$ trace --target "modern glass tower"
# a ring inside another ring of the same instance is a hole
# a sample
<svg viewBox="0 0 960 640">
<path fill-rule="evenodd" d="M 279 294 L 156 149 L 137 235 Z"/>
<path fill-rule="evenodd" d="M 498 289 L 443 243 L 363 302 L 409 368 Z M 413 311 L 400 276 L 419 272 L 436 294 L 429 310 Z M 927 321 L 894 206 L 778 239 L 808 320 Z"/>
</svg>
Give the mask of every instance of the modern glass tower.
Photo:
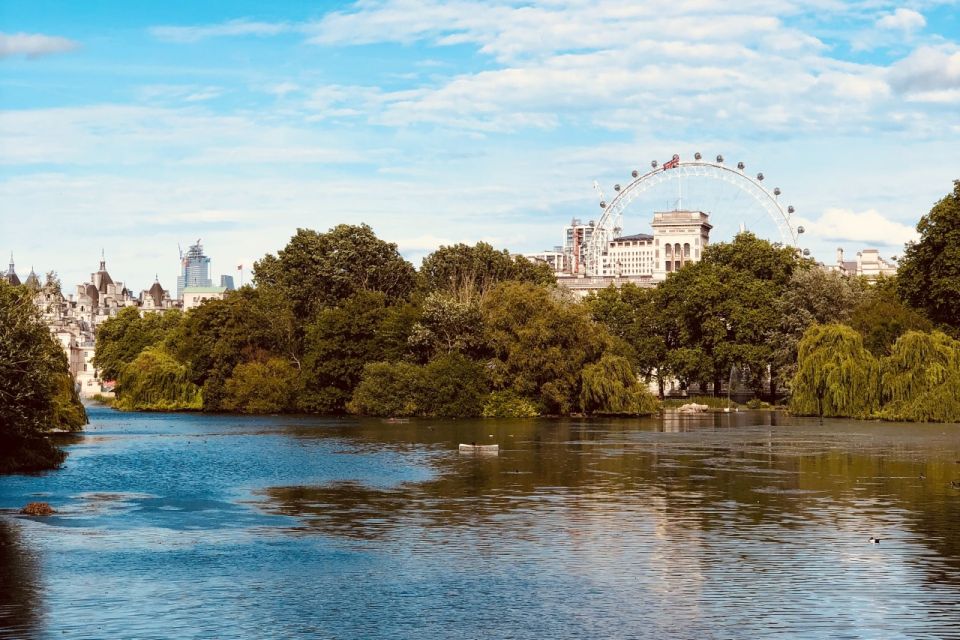
<svg viewBox="0 0 960 640">
<path fill-rule="evenodd" d="M 197 243 L 189 247 L 187 252 L 181 252 L 181 267 L 180 274 L 177 279 L 177 297 L 182 300 L 184 287 L 213 287 L 209 274 L 210 258 L 204 255 L 202 246 L 199 239 Z"/>
</svg>

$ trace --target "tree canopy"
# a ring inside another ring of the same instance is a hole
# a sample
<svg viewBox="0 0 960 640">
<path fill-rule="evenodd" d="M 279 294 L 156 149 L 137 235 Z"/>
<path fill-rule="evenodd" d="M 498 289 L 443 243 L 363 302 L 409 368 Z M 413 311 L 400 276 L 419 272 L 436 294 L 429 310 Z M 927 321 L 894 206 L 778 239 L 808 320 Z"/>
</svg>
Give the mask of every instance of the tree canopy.
<svg viewBox="0 0 960 640">
<path fill-rule="evenodd" d="M 950 328 L 954 332 L 960 331 L 960 180 L 956 180 L 952 192 L 935 204 L 928 214 L 923 216 L 917 224 L 917 230 L 920 235 L 919 241 L 908 243 L 898 269 L 897 287 L 901 297 L 911 306 L 922 311 L 932 321 Z"/>
</svg>

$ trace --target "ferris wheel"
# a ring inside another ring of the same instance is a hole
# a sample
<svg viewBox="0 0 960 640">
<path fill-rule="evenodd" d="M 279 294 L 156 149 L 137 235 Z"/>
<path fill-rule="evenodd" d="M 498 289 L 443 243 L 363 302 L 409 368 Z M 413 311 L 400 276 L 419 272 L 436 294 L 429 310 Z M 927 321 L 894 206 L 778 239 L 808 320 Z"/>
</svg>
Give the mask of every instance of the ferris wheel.
<svg viewBox="0 0 960 640">
<path fill-rule="evenodd" d="M 601 275 L 604 254 L 610 242 L 622 235 L 624 211 L 631 206 L 641 213 L 651 214 L 657 210 L 696 210 L 709 214 L 712 225 L 711 240 L 729 240 L 739 231 L 749 230 L 759 236 L 784 246 L 798 247 L 800 235 L 804 233 L 804 227 L 793 223 L 794 206 L 781 204 L 781 188 L 767 189 L 764 185 L 765 177 L 762 172 L 752 175 L 748 173 L 744 162 L 738 162 L 735 167 L 725 165 L 723 155 L 717 155 L 715 161 L 704 159 L 698 151 L 691 160 L 685 161 L 676 154 L 662 165 L 655 160 L 650 163 L 651 169 L 644 173 L 633 169 L 630 183 L 613 185 L 614 197 L 608 202 L 597 182 L 593 185 L 599 196 L 602 212 L 584 249 L 585 266 L 589 275 Z"/>
</svg>

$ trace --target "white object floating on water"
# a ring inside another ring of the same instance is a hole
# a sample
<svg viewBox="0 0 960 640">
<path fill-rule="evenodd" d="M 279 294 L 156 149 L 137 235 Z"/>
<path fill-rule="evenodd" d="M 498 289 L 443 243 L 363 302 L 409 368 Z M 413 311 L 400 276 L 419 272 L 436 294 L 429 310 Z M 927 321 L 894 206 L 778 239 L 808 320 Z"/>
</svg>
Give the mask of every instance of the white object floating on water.
<svg viewBox="0 0 960 640">
<path fill-rule="evenodd" d="M 499 453 L 499 444 L 487 445 L 466 444 L 462 443 L 459 446 L 459 453 L 476 453 L 493 454 L 495 455 Z"/>
</svg>

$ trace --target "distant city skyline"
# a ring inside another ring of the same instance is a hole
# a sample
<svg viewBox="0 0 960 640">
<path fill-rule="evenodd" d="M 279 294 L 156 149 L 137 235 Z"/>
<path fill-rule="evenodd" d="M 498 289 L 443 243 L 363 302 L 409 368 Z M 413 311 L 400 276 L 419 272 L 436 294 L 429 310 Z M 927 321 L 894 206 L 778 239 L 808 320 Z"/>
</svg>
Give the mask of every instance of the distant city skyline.
<svg viewBox="0 0 960 640">
<path fill-rule="evenodd" d="M 300 226 L 323 231 L 339 223 L 368 223 L 414 263 L 441 244 L 484 241 L 521 254 L 560 245 L 564 224 L 596 216 L 595 179 L 607 188 L 652 159 L 719 153 L 777 178 L 806 228 L 805 244 L 820 261 L 831 262 L 836 249 L 878 248 L 884 256 L 899 255 L 916 222 L 960 175 L 960 12 L 954 2 L 808 2 L 748 0 L 744 3 L 580 1 L 416 3 L 387 0 L 360 3 L 200 2 L 181 4 L 101 2 L 94 5 L 12 0 L 3 3 L 0 39 L 0 251 L 13 251 L 22 272 L 57 270 L 66 284 L 86 280 L 105 246 L 107 262 L 135 287 L 150 286 L 156 273 L 168 289 L 176 290 L 176 244 L 202 236 L 214 278 L 279 250 Z M 651 211 L 627 211 L 624 233 L 648 233 Z"/>
</svg>

